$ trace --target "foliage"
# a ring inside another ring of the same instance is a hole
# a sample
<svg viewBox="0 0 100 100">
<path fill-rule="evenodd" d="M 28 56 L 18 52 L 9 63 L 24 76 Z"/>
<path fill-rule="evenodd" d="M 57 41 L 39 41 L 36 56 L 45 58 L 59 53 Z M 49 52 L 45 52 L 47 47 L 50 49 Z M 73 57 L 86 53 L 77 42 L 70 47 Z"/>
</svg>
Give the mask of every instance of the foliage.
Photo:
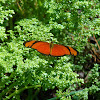
<svg viewBox="0 0 100 100">
<path fill-rule="evenodd" d="M 65 100 L 78 100 L 82 99 L 87 100 L 89 95 L 93 95 L 100 90 L 100 77 L 99 79 L 100 71 L 99 64 L 93 62 L 90 64 L 91 58 L 92 56 L 88 53 L 91 48 L 90 43 L 87 43 L 89 37 L 93 35 L 98 37 L 100 33 L 100 4 L 99 0 L 70 0 L 72 1 L 66 0 L 27 0 L 2 0 L 0 6 L 0 93 L 0 99 L 5 99 L 3 100 L 12 99 L 10 100 L 17 99 L 19 100 L 24 99 L 31 100 L 35 99 L 40 100 L 38 99 L 44 100 L 49 99 L 54 100 L 58 99 Z M 55 43 L 71 46 L 75 48 L 79 51 L 79 56 L 77 56 L 75 60 L 73 56 L 56 57 L 46 56 L 39 53 L 31 48 L 27 48 L 23 46 L 24 41 L 29 41 L 32 40 L 39 40 L 44 41 L 51 42 L 51 40 Z M 42 92 L 46 91 L 47 95 L 49 90 L 52 90 L 52 96 L 47 97 L 45 96 L 41 96 Z M 80 79 L 79 73 L 80 71 L 84 72 L 85 76 Z M 90 69 L 86 70 L 86 66 L 91 65 Z M 27 95 L 24 98 L 23 95 Z M 89 49 L 84 48 L 88 47 Z"/>
</svg>

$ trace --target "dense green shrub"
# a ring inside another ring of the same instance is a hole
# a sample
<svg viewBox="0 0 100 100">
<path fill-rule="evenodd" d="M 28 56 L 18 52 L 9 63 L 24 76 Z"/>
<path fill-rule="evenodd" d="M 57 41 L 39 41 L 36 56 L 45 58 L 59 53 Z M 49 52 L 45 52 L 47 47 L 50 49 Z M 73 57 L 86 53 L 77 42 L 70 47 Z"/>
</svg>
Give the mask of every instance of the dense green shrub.
<svg viewBox="0 0 100 100">
<path fill-rule="evenodd" d="M 2 0 L 0 6 L 0 98 L 5 100 L 9 99 L 14 100 L 19 100 L 23 99 L 32 100 L 38 99 L 45 100 L 51 98 L 50 100 L 54 100 L 58 99 L 65 100 L 80 100 L 82 99 L 87 100 L 90 94 L 93 96 L 96 92 L 100 91 L 99 64 L 92 62 L 94 64 L 90 64 L 91 59 L 91 55 L 88 53 L 91 48 L 88 43 L 88 37 L 93 36 L 91 35 L 99 36 L 100 32 L 100 4 L 99 0 L 70 0 L 72 1 L 66 0 L 24 0 Z M 55 43 L 66 45 L 76 48 L 79 52 L 79 55 L 74 59 L 72 55 L 61 57 L 54 57 L 43 55 L 36 51 L 30 48 L 27 48 L 23 46 L 24 41 L 29 41 L 31 40 L 35 40 L 51 42 L 51 39 Z M 83 72 L 85 75 L 81 80 L 79 77 L 79 72 Z M 44 96 L 44 90 L 50 96 Z M 91 65 L 91 69 L 86 70 L 89 64 Z M 86 47 L 90 48 L 85 50 L 85 46 Z M 52 95 L 47 91 L 51 91 Z"/>
</svg>

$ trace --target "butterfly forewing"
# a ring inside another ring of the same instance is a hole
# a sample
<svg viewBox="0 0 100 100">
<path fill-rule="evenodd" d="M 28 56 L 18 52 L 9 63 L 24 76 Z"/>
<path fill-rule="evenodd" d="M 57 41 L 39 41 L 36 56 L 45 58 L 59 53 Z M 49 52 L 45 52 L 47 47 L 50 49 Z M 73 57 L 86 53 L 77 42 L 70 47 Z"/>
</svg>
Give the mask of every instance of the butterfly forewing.
<svg viewBox="0 0 100 100">
<path fill-rule="evenodd" d="M 67 49 L 68 47 L 71 53 L 71 55 L 75 55 L 74 56 L 78 55 L 78 51 L 71 47 L 67 46 Z"/>
<path fill-rule="evenodd" d="M 34 40 L 32 41 L 24 42 L 24 46 L 26 47 L 30 47 L 37 41 Z"/>
</svg>

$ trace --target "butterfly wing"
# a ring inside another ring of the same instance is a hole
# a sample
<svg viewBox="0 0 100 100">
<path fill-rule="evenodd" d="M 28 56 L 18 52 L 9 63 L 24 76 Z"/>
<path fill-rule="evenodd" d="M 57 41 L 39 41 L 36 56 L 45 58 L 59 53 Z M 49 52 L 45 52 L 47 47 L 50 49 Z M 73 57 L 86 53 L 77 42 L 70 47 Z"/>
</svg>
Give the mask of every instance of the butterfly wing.
<svg viewBox="0 0 100 100">
<path fill-rule="evenodd" d="M 76 56 L 78 53 L 76 50 L 70 47 L 56 44 L 55 43 L 51 51 L 50 55 L 54 56 L 58 56 L 71 55 L 69 54 Z"/>
<path fill-rule="evenodd" d="M 37 41 L 34 40 L 32 41 L 28 41 L 23 43 L 24 46 L 26 47 L 30 47 L 31 49 L 31 46 Z"/>
<path fill-rule="evenodd" d="M 32 40 L 34 41 L 30 41 L 23 44 L 27 47 L 29 47 L 35 49 L 39 52 L 43 54 L 49 55 L 50 53 L 50 44 L 46 42 L 38 41 Z"/>
<path fill-rule="evenodd" d="M 70 55 L 70 53 L 69 49 L 62 45 L 54 44 L 54 45 L 51 51 L 51 55 L 54 56 L 63 56 L 67 54 L 68 55 Z"/>
<path fill-rule="evenodd" d="M 68 48 L 71 54 L 72 55 L 76 56 L 80 53 L 75 49 L 71 47 L 67 46 L 66 46 L 66 48 Z"/>
</svg>

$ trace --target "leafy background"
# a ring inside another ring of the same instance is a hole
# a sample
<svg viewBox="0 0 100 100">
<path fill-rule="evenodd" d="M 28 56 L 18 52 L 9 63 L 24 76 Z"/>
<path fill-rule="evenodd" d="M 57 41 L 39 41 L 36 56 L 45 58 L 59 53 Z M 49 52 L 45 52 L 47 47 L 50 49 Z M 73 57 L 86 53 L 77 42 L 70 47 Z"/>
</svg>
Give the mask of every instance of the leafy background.
<svg viewBox="0 0 100 100">
<path fill-rule="evenodd" d="M 88 37 L 92 36 L 96 37 L 95 42 L 97 38 L 99 41 L 100 27 L 100 1 L 98 0 L 40 0 L 2 0 L 0 3 L 0 99 L 3 100 L 9 100 L 7 99 L 14 100 L 58 100 L 56 99 L 65 100 L 86 100 L 90 99 L 99 100 L 100 98 L 100 76 L 99 78 L 100 72 L 99 63 L 100 63 L 99 59 L 99 55 L 92 51 L 99 50 L 99 44 L 94 44 L 88 43 Z M 62 57 L 56 57 L 46 56 L 41 54 L 35 50 L 31 49 L 32 48 L 27 48 L 23 46 L 24 41 L 29 41 L 31 40 L 35 40 L 51 42 L 51 39 L 55 43 L 73 47 L 79 51 L 79 55 L 74 59 L 74 57 L 70 55 Z"/>
</svg>

